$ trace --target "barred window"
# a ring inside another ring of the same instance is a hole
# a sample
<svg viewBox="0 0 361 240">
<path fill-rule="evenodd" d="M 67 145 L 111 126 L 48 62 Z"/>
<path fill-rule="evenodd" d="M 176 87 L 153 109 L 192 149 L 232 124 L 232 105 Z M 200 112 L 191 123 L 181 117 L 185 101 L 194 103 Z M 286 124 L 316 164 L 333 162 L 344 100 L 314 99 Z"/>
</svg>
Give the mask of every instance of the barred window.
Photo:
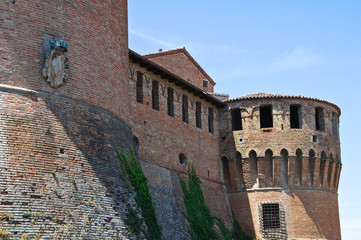
<svg viewBox="0 0 361 240">
<path fill-rule="evenodd" d="M 284 207 L 281 202 L 260 202 L 259 205 L 259 209 L 260 223 L 261 227 L 260 232 L 261 236 L 265 239 L 287 239 L 287 227 Z"/>
<path fill-rule="evenodd" d="M 271 204 L 262 204 L 262 208 L 263 224 L 263 228 L 265 229 L 269 229 L 280 228 L 280 223 L 279 204 L 277 203 L 273 203 Z"/>
</svg>

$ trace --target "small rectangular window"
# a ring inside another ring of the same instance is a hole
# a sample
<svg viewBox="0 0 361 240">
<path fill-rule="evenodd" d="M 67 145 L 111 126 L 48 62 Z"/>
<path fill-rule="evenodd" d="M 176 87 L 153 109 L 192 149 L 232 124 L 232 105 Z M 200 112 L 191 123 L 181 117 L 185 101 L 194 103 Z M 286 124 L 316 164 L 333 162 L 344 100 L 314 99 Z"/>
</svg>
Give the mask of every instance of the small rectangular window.
<svg viewBox="0 0 361 240">
<path fill-rule="evenodd" d="M 260 127 L 263 128 L 272 128 L 273 126 L 273 118 L 272 109 L 272 105 L 266 105 L 268 106 L 264 106 L 260 107 Z"/>
<path fill-rule="evenodd" d="M 336 113 L 334 112 L 332 112 L 332 124 L 333 134 L 334 136 L 338 136 L 338 117 Z"/>
<path fill-rule="evenodd" d="M 201 113 L 202 107 L 201 109 L 201 104 L 200 102 L 196 102 L 196 127 L 201 128 L 202 128 Z"/>
<path fill-rule="evenodd" d="M 302 113 L 301 106 L 299 105 L 291 105 L 290 108 L 290 124 L 291 128 L 300 129 L 302 129 Z"/>
<path fill-rule="evenodd" d="M 137 102 L 142 103 L 143 103 L 143 73 L 138 71 L 137 74 L 136 91 L 136 96 Z"/>
<path fill-rule="evenodd" d="M 231 111 L 232 123 L 232 130 L 234 131 L 241 130 L 243 129 L 242 124 L 241 112 L 240 109 L 236 109 Z"/>
<path fill-rule="evenodd" d="M 167 100 L 168 114 L 169 116 L 174 117 L 174 90 L 172 88 L 168 88 L 167 90 L 168 94 Z"/>
<path fill-rule="evenodd" d="M 214 118 L 213 114 L 214 116 L 213 108 L 208 108 L 208 125 L 209 131 L 210 133 L 214 133 Z"/>
<path fill-rule="evenodd" d="M 279 204 L 277 203 L 274 203 L 270 204 L 262 204 L 262 213 L 263 225 L 263 229 L 272 229 L 279 228 L 281 227 L 280 220 L 280 213 Z"/>
<path fill-rule="evenodd" d="M 182 118 L 183 122 L 188 123 L 188 97 L 185 95 L 183 95 L 182 98 Z"/>
<path fill-rule="evenodd" d="M 315 110 L 315 116 L 316 130 L 324 131 L 325 130 L 324 117 L 324 109 L 319 107 L 318 106 Z"/>
<path fill-rule="evenodd" d="M 159 94 L 158 81 L 152 81 L 152 108 L 155 110 L 159 111 Z"/>
<path fill-rule="evenodd" d="M 203 86 L 204 88 L 208 88 L 209 86 L 209 81 L 207 80 L 203 80 Z"/>
</svg>

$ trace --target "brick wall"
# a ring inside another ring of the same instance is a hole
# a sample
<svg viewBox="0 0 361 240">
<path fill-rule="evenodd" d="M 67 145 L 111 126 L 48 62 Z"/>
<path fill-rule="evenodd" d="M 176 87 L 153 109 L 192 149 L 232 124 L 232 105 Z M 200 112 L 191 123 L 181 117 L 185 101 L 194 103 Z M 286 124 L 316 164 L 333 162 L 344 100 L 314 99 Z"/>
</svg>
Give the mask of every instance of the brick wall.
<svg viewBox="0 0 361 240">
<path fill-rule="evenodd" d="M 163 228 L 163 232 L 166 239 L 181 239 L 188 238 L 185 220 L 182 215 L 183 207 L 182 192 L 180 187 L 179 176 L 186 176 L 188 165 L 193 164 L 199 177 L 201 178 L 206 200 L 215 216 L 220 216 L 229 221 L 229 211 L 220 172 L 219 138 L 218 129 L 218 110 L 216 106 L 190 93 L 160 77 L 135 64 L 130 64 L 131 72 L 129 80 L 130 85 L 131 115 L 131 127 L 134 134 L 139 140 L 139 146 L 138 155 L 143 162 L 142 165 L 148 178 Z M 144 73 L 143 90 L 143 104 L 136 101 L 136 71 Z M 154 80 L 159 82 L 159 111 L 152 108 L 152 84 Z M 174 88 L 174 117 L 169 116 L 167 110 L 167 87 Z M 189 123 L 182 122 L 182 95 L 188 95 L 188 103 Z M 202 120 L 202 128 L 197 128 L 195 116 L 196 110 L 196 101 L 201 102 L 202 108 L 201 116 Z M 210 133 L 208 129 L 208 107 L 214 108 L 214 133 Z M 179 157 L 180 153 L 186 154 L 187 164 L 180 164 Z M 171 228 L 175 223 L 179 223 L 177 227 Z"/>
<path fill-rule="evenodd" d="M 1 6 L 0 23 L 1 33 L 0 44 L 1 48 L 0 83 L 58 94 L 85 101 L 94 105 L 105 108 L 126 120 L 129 115 L 128 86 L 126 77 L 128 62 L 127 0 L 117 1 L 108 0 L 100 1 L 83 1 L 79 0 L 71 1 L 56 0 L 38 1 L 24 1 L 2 1 Z M 44 34 L 63 38 L 69 45 L 69 51 L 65 54 L 68 59 L 69 71 L 68 69 L 69 78 L 63 87 L 53 89 L 42 76 L 42 69 L 44 65 Z"/>
<path fill-rule="evenodd" d="M 202 72 L 199 67 L 200 67 L 183 47 L 179 49 L 171 50 L 148 55 L 145 56 L 161 66 L 193 84 L 195 86 L 207 92 L 212 92 L 215 84 L 206 73 Z M 203 86 L 203 80 L 209 80 L 209 85 L 205 89 Z"/>
<path fill-rule="evenodd" d="M 42 238 L 54 239 L 61 237 L 72 239 L 88 238 L 104 239 L 123 236 L 127 239 L 128 234 L 122 219 L 125 213 L 125 202 L 134 202 L 120 180 L 121 166 L 115 154 L 115 147 L 126 149 L 133 145 L 131 131 L 127 124 L 121 119 L 105 109 L 98 108 L 84 102 L 41 92 L 13 89 L 1 86 L 0 103 L 1 108 L 0 119 L 1 126 L 0 187 L 0 206 L 1 226 L 9 229 L 13 235 L 17 239 L 24 234 L 29 234 L 33 239 L 36 235 Z"/>
<path fill-rule="evenodd" d="M 50 239 L 62 238 L 71 239 L 113 239 L 122 238 L 129 239 L 123 220 L 126 202 L 134 203 L 130 194 L 124 187 L 119 177 L 121 171 L 119 162 L 115 154 L 115 147 L 126 149 L 133 145 L 131 130 L 125 121 L 129 120 L 129 103 L 127 70 L 128 66 L 127 13 L 127 1 L 104 0 L 100 1 L 65 1 L 61 0 L 37 1 L 0 1 L 0 89 L 1 93 L 0 102 L 1 155 L 0 160 L 0 206 L 1 226 L 9 229 L 17 240 L 24 234 L 30 234 L 31 238 L 39 237 Z M 69 50 L 66 54 L 69 78 L 64 85 L 56 89 L 52 88 L 42 76 L 42 71 L 44 64 L 44 34 L 64 39 L 69 45 Z"/>
<path fill-rule="evenodd" d="M 229 173 L 225 173 L 225 178 L 229 179 L 229 197 L 231 206 L 242 226 L 249 233 L 262 238 L 258 209 L 258 204 L 262 202 L 277 201 L 284 205 L 286 217 L 286 230 L 288 238 L 313 238 L 340 239 L 339 217 L 338 212 L 337 191 L 341 168 L 340 149 L 340 143 L 338 133 L 338 123 L 333 127 L 334 116 L 341 113 L 335 105 L 320 100 L 310 99 L 290 99 L 262 98 L 260 99 L 232 100 L 228 102 L 228 109 L 223 109 L 220 113 L 220 123 L 219 127 L 221 142 L 221 156 L 228 160 Z M 261 121 L 260 106 L 272 106 L 273 127 L 261 128 Z M 301 128 L 291 128 L 290 122 L 290 105 L 299 106 L 301 110 Z M 242 129 L 232 131 L 232 119 L 231 112 L 236 109 L 241 109 Z M 325 125 L 324 130 L 316 130 L 315 107 L 323 108 Z M 310 155 L 313 150 L 314 156 Z"/>
</svg>

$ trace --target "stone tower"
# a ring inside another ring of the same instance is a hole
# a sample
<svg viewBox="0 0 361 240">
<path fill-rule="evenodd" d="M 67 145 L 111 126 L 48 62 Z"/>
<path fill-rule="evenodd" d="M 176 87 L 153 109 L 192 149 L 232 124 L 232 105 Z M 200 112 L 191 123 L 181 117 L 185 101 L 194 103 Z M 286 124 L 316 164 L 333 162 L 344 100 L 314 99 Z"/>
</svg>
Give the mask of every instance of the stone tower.
<svg viewBox="0 0 361 240">
<path fill-rule="evenodd" d="M 341 239 L 340 232 L 337 191 L 341 167 L 339 134 L 338 125 L 340 110 L 335 104 L 319 99 L 299 96 L 258 93 L 246 95 L 235 99 L 227 100 L 228 108 L 221 113 L 220 122 L 221 152 L 224 178 L 231 207 L 236 217 L 248 234 L 264 239 Z"/>
<path fill-rule="evenodd" d="M 124 203 L 120 200 L 125 190 L 121 186 L 119 179 L 120 165 L 115 155 L 115 147 L 126 149 L 133 143 L 130 128 L 127 124 L 129 118 L 128 67 L 127 0 L 99 0 L 91 1 L 71 0 L 34 0 L 20 1 L 0 0 L 0 92 L 0 147 L 0 206 L 1 226 L 9 229 L 16 239 L 25 234 L 53 239 L 57 237 L 80 239 L 110 239 L 116 236 L 124 235 L 125 230 L 121 217 L 124 213 Z"/>
</svg>

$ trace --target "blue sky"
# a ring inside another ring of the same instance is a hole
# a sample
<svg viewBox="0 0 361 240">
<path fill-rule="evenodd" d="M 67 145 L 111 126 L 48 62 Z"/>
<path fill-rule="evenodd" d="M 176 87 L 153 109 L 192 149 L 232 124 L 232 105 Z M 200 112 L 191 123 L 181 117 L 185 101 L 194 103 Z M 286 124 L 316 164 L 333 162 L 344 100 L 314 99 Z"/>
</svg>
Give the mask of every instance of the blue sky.
<svg viewBox="0 0 361 240">
<path fill-rule="evenodd" d="M 263 92 L 289 94 L 296 94 L 328 100 L 338 105 L 341 109 L 340 127 L 342 158 L 343 165 L 339 189 L 339 201 L 342 236 L 344 240 L 361 239 L 361 189 L 358 178 L 361 168 L 361 161 L 357 151 L 361 149 L 361 46 L 361 1 L 307 0 L 291 1 L 273 0 L 254 1 L 234 0 L 223 1 L 157 0 L 148 1 L 128 0 L 129 20 L 129 48 L 141 54 L 155 52 L 160 48 L 164 50 L 185 46 L 188 51 L 213 79 L 216 83 L 215 92 L 228 93 L 232 98 L 250 93 Z"/>
</svg>

